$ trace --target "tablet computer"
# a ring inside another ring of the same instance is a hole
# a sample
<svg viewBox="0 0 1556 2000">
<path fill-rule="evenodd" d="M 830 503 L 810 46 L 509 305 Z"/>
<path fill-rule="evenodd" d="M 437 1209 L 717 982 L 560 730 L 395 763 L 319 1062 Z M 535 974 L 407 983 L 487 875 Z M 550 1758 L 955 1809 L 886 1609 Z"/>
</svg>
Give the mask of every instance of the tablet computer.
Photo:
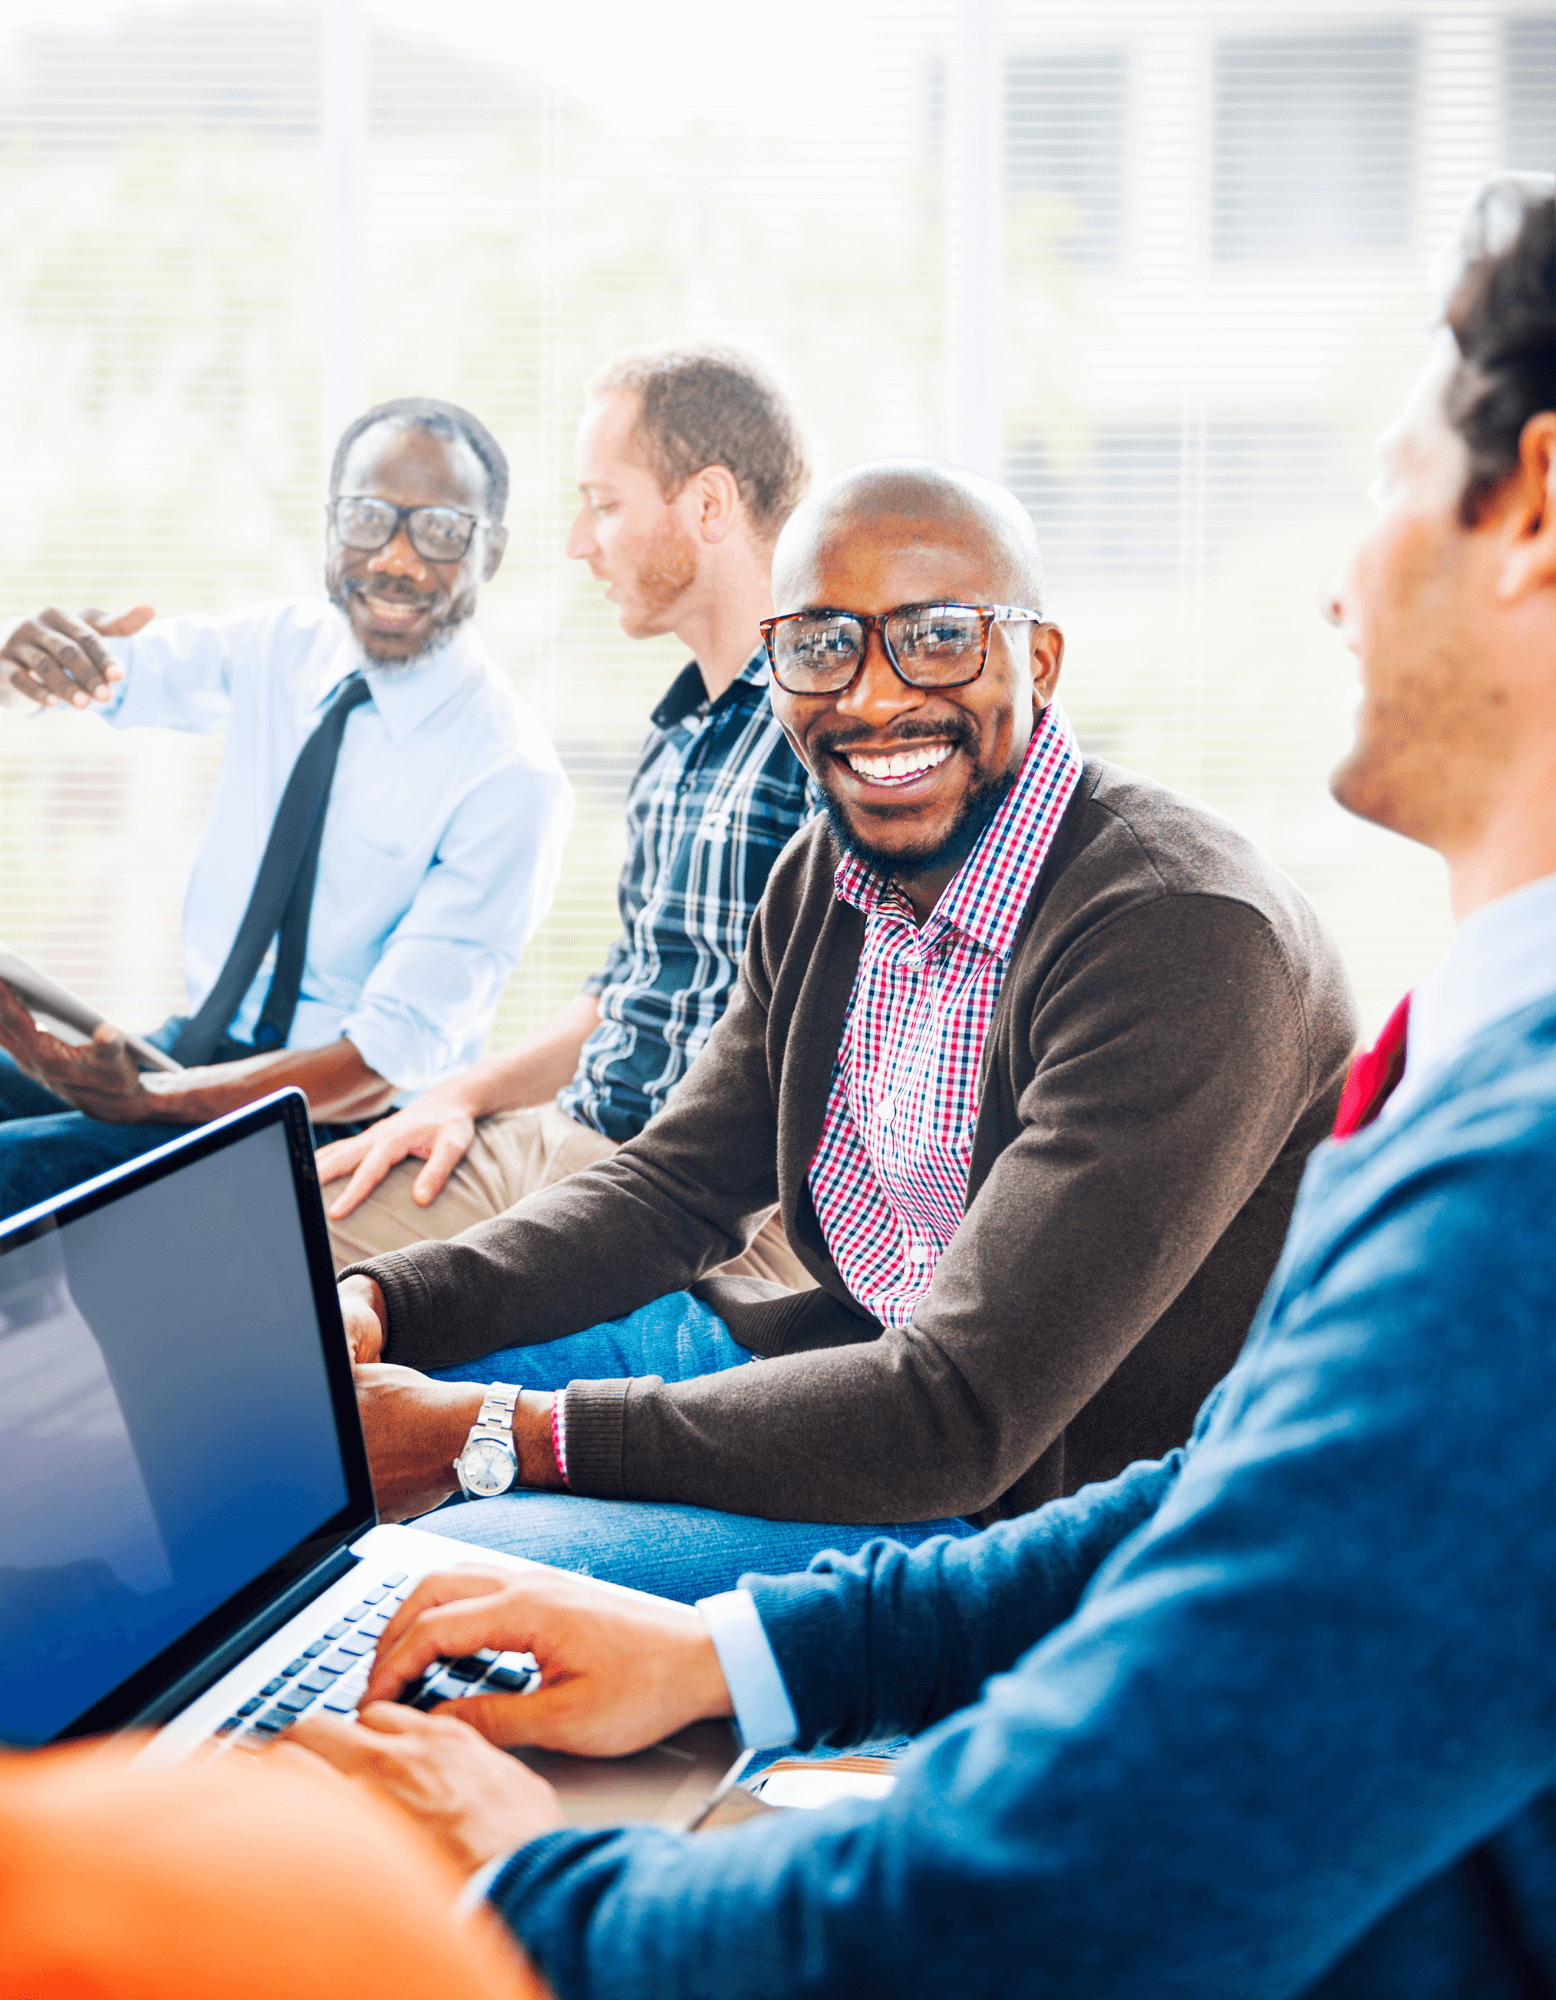
<svg viewBox="0 0 1556 2000">
<path fill-rule="evenodd" d="M 64 1040 L 75 1042 L 88 1041 L 105 1017 L 6 946 L 0 944 L 0 978 L 12 987 L 32 1013 Z M 124 1041 L 142 1067 L 168 1072 L 180 1071 L 184 1066 L 139 1036 L 125 1032 Z"/>
</svg>

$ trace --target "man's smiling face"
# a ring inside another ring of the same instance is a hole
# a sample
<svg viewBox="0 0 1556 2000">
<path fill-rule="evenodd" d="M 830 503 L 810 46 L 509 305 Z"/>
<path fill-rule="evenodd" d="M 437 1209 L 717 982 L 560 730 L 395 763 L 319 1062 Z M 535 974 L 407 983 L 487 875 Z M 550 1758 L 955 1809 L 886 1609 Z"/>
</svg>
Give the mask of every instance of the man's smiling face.
<svg viewBox="0 0 1556 2000">
<path fill-rule="evenodd" d="M 481 583 L 495 573 L 507 539 L 504 530 L 477 526 L 464 558 L 456 562 L 426 560 L 414 548 L 404 520 L 388 543 L 369 553 L 343 546 L 331 528 L 328 538 L 326 576 L 331 601 L 344 611 L 367 658 L 386 666 L 407 666 L 447 639 L 474 612 Z M 342 469 L 339 493 L 377 498 L 401 507 L 430 506 L 455 509 L 484 520 L 487 512 L 487 472 L 464 438 L 448 438 L 414 427 L 387 422 L 375 424 L 356 439 Z"/>
<path fill-rule="evenodd" d="M 1063 637 L 1053 624 L 1007 624 L 994 628 L 983 674 L 968 685 L 946 689 L 910 687 L 897 676 L 874 630 L 860 669 L 847 689 L 822 695 L 794 695 L 773 687 L 771 702 L 789 738 L 827 797 L 834 825 L 845 844 L 880 871 L 926 886 L 930 903 L 961 864 L 1019 772 L 1038 713 L 1052 696 L 1062 659 Z M 1011 601 L 1009 565 L 980 523 L 943 509 L 933 514 L 863 513 L 836 515 L 780 546 L 773 579 L 778 613 L 820 609 L 867 614 L 938 603 L 983 605 Z"/>
</svg>

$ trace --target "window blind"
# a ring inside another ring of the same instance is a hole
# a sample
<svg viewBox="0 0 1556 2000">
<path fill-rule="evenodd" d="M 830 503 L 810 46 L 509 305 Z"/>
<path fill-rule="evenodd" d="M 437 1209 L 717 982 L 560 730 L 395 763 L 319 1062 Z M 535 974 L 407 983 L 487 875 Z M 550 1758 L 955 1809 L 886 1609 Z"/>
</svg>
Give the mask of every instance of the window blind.
<svg viewBox="0 0 1556 2000">
<path fill-rule="evenodd" d="M 1095 0 L 1083 17 L 1035 0 L 756 0 L 738 9 L 690 0 L 655 15 L 617 0 L 576 11 L 468 4 L 444 17 L 401 0 L 106 5 L 18 0 L 0 45 L 0 322 L 8 476 L 0 490 L 0 604 L 10 616 L 44 603 L 220 610 L 319 588 L 324 479 L 340 397 L 430 393 L 467 403 L 500 435 L 514 468 L 510 552 L 479 613 L 492 652 L 552 729 L 581 805 L 556 906 L 505 997 L 494 1042 L 512 1041 L 575 993 L 612 935 L 622 794 L 649 710 L 684 658 L 674 641 L 627 642 L 587 571 L 566 561 L 574 430 L 587 375 L 622 345 L 716 337 L 761 353 L 793 396 L 823 474 L 872 455 L 954 450 L 961 371 L 993 368 L 998 465 L 1034 513 L 1048 556 L 1052 607 L 1070 635 L 1063 694 L 1086 745 L 1184 789 L 1242 824 L 1309 892 L 1339 936 L 1372 1025 L 1447 940 L 1441 869 L 1431 857 L 1340 813 L 1323 782 L 1348 740 L 1355 671 L 1316 613 L 1319 588 L 1365 520 L 1374 445 L 1424 351 L 1427 258 L 1480 176 L 1503 165 L 1556 165 L 1556 15 L 1381 0 L 1368 8 Z M 178 912 L 220 744 L 0 713 L 0 934 L 136 1029 L 180 1007 Z M 1000 141 L 972 154 L 948 84 L 975 31 L 995 54 L 980 84 Z M 980 212 L 998 224 L 971 260 L 957 245 Z"/>
</svg>

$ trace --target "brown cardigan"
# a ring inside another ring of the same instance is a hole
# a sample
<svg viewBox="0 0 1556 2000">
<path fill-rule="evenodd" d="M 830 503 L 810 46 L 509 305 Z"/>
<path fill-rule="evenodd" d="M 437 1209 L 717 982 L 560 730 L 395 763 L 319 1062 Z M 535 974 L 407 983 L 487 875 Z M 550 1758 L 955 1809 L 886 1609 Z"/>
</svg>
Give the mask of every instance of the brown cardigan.
<svg viewBox="0 0 1556 2000">
<path fill-rule="evenodd" d="M 1089 761 L 1029 904 L 986 1040 L 965 1215 L 910 1326 L 888 1333 L 852 1299 L 826 1249 L 807 1184 L 861 947 L 862 914 L 834 896 L 835 845 L 823 820 L 804 828 L 779 860 L 756 916 L 733 1003 L 664 1110 L 614 1156 L 448 1242 L 425 1244 L 363 1264 L 386 1296 L 387 1359 L 428 1370 L 619 1318 L 664 1294 L 691 1287 L 763 1362 L 676 1384 L 653 1378 L 572 1384 L 567 1397 L 568 1474 L 578 1493 L 684 1502 L 774 1518 L 860 1523 L 1015 1514 L 1183 1441 L 1201 1399 L 1233 1362 L 1278 1255 L 1307 1153 L 1328 1131 L 1355 1036 L 1353 1005 L 1337 949 L 1298 890 L 1226 821 L 1136 775 Z M 797 1294 L 757 1280 L 703 1277 L 739 1251 L 775 1200 L 792 1246 L 821 1289 Z"/>
</svg>

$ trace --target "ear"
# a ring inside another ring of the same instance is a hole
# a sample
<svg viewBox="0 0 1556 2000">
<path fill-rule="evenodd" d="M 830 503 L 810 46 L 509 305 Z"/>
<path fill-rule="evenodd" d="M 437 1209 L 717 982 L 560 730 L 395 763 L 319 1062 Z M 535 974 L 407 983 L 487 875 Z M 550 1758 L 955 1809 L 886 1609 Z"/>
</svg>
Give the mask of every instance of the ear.
<svg viewBox="0 0 1556 2000">
<path fill-rule="evenodd" d="M 1049 623 L 1029 625 L 1032 675 L 1035 699 L 1039 709 L 1047 706 L 1054 696 L 1060 677 L 1065 646 L 1064 634 L 1057 625 Z"/>
<path fill-rule="evenodd" d="M 727 538 L 743 515 L 743 507 L 737 483 L 732 473 L 723 465 L 710 465 L 692 477 L 684 491 L 689 502 L 695 529 L 705 543 L 718 544 Z"/>
<path fill-rule="evenodd" d="M 1509 482 L 1501 526 L 1506 551 L 1497 585 L 1497 597 L 1510 604 L 1533 591 L 1556 586 L 1556 412 L 1541 412 L 1528 420 L 1520 437 L 1518 469 Z"/>
<path fill-rule="evenodd" d="M 489 581 L 496 573 L 502 561 L 508 543 L 508 530 L 504 527 L 489 530 L 487 540 L 487 549 L 482 572 L 482 583 Z"/>
</svg>

